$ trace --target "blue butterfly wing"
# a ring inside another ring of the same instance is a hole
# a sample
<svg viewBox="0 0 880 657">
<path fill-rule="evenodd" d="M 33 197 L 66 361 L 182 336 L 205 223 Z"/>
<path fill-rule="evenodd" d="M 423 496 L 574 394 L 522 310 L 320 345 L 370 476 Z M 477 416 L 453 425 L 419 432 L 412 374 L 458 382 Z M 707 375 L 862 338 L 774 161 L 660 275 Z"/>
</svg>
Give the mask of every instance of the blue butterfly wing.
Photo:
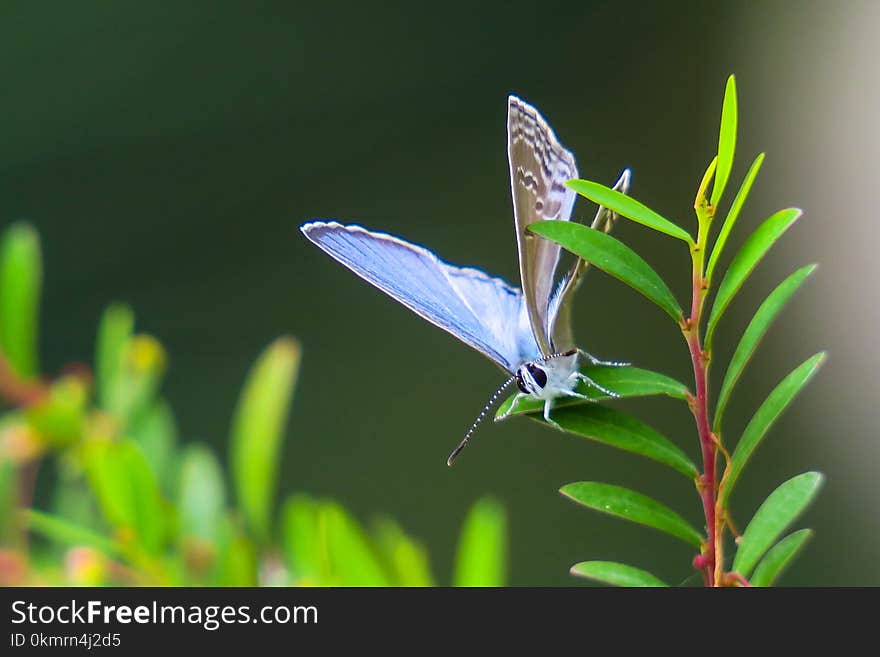
<svg viewBox="0 0 880 657">
<path fill-rule="evenodd" d="M 475 269 L 459 267 L 443 262 L 434 254 L 426 249 L 387 234 L 372 232 L 360 226 L 317 221 L 304 224 L 300 229 L 306 237 L 335 259 L 361 277 L 428 321 L 450 333 L 486 356 L 511 373 L 521 364 L 538 356 L 539 349 L 532 334 L 527 311 L 521 290 Z"/>
</svg>

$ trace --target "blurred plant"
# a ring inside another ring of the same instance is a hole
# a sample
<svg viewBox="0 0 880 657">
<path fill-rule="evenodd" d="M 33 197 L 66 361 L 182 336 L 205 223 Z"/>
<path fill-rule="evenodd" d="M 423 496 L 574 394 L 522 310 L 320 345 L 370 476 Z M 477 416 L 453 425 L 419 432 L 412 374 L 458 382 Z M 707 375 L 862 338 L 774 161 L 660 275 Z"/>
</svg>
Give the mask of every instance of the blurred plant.
<svg viewBox="0 0 880 657">
<path fill-rule="evenodd" d="M 695 421 L 702 457 L 702 472 L 679 447 L 637 419 L 607 407 L 578 400 L 560 401 L 552 418 L 566 431 L 651 458 L 694 480 L 705 518 L 705 532 L 700 532 L 676 512 L 649 497 L 621 487 L 597 482 L 576 482 L 561 487 L 562 494 L 587 507 L 661 530 L 686 542 L 699 551 L 692 563 L 708 586 L 770 586 L 810 538 L 812 530 L 799 530 L 776 542 L 818 493 L 823 476 L 811 471 L 787 480 L 766 498 L 740 536 L 729 511 L 730 497 L 746 464 L 773 424 L 824 362 L 825 353 L 814 354 L 779 383 L 755 413 L 730 453 L 723 443 L 722 418 L 735 385 L 769 327 L 792 295 L 815 269 L 815 264 L 796 270 L 767 297 L 745 329 L 721 383 L 714 409 L 709 403 L 709 373 L 715 332 L 727 307 L 768 250 L 801 215 L 800 209 L 780 210 L 761 224 L 749 237 L 732 260 L 717 289 L 713 286 L 715 269 L 763 161 L 763 153 L 755 159 L 727 212 L 707 259 L 710 232 L 733 166 L 738 116 L 735 80 L 730 76 L 724 97 L 717 156 L 711 161 L 699 186 L 694 205 L 698 228 L 696 237 L 637 201 L 603 185 L 585 180 L 569 181 L 568 186 L 586 198 L 636 222 L 683 242 L 689 249 L 692 272 L 691 309 L 686 315 L 665 282 L 643 259 L 623 243 L 601 231 L 571 222 L 547 221 L 529 227 L 535 233 L 553 241 L 643 294 L 666 312 L 678 324 L 687 345 L 694 378 L 694 391 L 668 377 L 636 368 L 584 368 L 591 379 L 626 398 L 660 393 L 687 402 Z M 589 561 L 573 565 L 571 573 L 609 584 L 625 586 L 664 586 L 663 582 L 644 570 L 613 562 Z M 541 422 L 537 401 L 522 400 L 512 409 L 513 396 L 500 407 L 497 417 L 526 412 Z M 735 536 L 736 553 L 729 571 L 725 565 L 725 532 L 728 527 Z M 609 399 L 594 388 L 580 389 L 594 400 Z M 706 320 L 703 306 L 712 291 L 715 299 Z M 719 455 L 723 460 L 723 470 L 717 470 Z"/>
<path fill-rule="evenodd" d="M 278 479 L 283 436 L 299 368 L 300 345 L 290 337 L 279 338 L 259 357 L 246 381 L 232 422 L 227 483 L 221 463 L 209 446 L 199 443 L 179 444 L 172 408 L 159 392 L 167 360 L 163 346 L 152 336 L 134 333 L 134 315 L 126 305 L 108 307 L 99 324 L 93 378 L 86 366 L 76 365 L 52 381 L 38 377 L 37 332 L 42 269 L 38 234 L 29 224 L 17 224 L 7 228 L 0 241 L 0 398 L 9 408 L 0 418 L 0 580 L 1 584 L 302 585 L 425 586 L 435 584 L 425 549 L 389 518 L 379 518 L 368 533 L 339 503 L 302 494 L 288 496 L 276 515 Z M 505 582 L 506 522 L 503 508 L 486 498 L 475 505 L 465 520 L 454 573 L 455 585 L 501 585 Z M 54 465 L 54 490 L 47 510 L 32 508 L 37 471 Z"/>
</svg>

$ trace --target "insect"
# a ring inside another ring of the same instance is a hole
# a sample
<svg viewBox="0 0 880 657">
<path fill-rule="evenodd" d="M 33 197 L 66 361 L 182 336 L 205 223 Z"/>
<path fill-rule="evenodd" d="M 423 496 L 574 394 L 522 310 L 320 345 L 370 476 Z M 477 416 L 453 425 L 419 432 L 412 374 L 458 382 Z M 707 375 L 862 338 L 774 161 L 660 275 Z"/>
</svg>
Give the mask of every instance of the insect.
<svg viewBox="0 0 880 657">
<path fill-rule="evenodd" d="M 578 258 L 559 281 L 555 282 L 561 247 L 526 231 L 531 223 L 543 220 L 569 221 L 576 196 L 564 183 L 579 176 L 573 155 L 560 144 L 551 128 L 535 108 L 511 94 L 508 100 L 508 156 L 521 281 L 521 289 L 479 270 L 447 264 L 429 250 L 390 235 L 332 221 L 315 221 L 304 224 L 300 229 L 308 239 L 352 271 L 428 321 L 452 334 L 496 363 L 511 375 L 490 399 L 448 459 L 449 466 L 468 443 L 477 426 L 505 389 L 515 383 L 518 389 L 517 398 L 528 397 L 543 400 L 543 417 L 558 428 L 551 415 L 554 400 L 561 397 L 588 398 L 575 389 L 581 380 L 610 396 L 615 395 L 579 371 L 578 362 L 583 356 L 593 364 L 617 366 L 626 364 L 602 361 L 575 346 L 571 317 L 572 298 L 588 263 Z M 609 232 L 618 218 L 614 212 L 600 206 L 591 227 Z M 630 171 L 625 169 L 613 188 L 627 194 L 630 182 Z"/>
</svg>

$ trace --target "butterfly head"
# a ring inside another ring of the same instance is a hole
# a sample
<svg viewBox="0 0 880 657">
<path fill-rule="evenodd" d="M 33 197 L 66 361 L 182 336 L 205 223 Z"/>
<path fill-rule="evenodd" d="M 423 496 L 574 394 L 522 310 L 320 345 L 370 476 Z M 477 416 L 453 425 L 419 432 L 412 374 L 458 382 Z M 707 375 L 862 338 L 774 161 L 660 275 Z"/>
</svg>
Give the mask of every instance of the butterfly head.
<svg viewBox="0 0 880 657">
<path fill-rule="evenodd" d="M 527 362 L 518 368 L 515 375 L 517 385 L 521 392 L 528 395 L 540 396 L 548 382 L 548 377 L 546 369 L 540 365 L 534 362 Z"/>
</svg>

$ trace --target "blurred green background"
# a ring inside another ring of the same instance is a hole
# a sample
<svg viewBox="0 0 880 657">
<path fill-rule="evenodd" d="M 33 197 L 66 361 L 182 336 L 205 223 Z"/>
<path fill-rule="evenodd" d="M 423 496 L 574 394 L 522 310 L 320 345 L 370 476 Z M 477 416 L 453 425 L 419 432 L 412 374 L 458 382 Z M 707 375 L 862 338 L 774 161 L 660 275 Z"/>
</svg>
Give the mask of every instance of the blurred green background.
<svg viewBox="0 0 880 657">
<path fill-rule="evenodd" d="M 523 419 L 485 428 L 452 470 L 444 460 L 501 378 L 492 364 L 375 291 L 306 242 L 295 229 L 308 218 L 333 218 L 377 228 L 429 246 L 449 261 L 474 265 L 515 282 L 517 273 L 505 146 L 506 94 L 515 92 L 539 107 L 577 158 L 582 177 L 611 183 L 625 165 L 634 169 L 632 195 L 690 227 L 693 192 L 714 149 L 724 80 L 733 71 L 740 87 L 740 136 L 733 180 L 738 183 L 753 155 L 765 149 L 769 155 L 732 242 L 780 206 L 803 206 L 807 216 L 777 247 L 736 301 L 717 340 L 717 359 L 728 359 L 741 328 L 773 285 L 804 262 L 821 262 L 818 273 L 774 327 L 728 409 L 729 434 L 735 435 L 776 382 L 808 355 L 827 347 L 830 362 L 774 430 L 740 485 L 733 516 L 745 519 L 780 481 L 811 468 L 826 473 L 828 485 L 803 524 L 816 528 L 815 539 L 783 584 L 880 585 L 876 414 L 877 234 L 873 189 L 880 147 L 875 125 L 880 99 L 875 67 L 880 11 L 872 2 L 659 3 L 543 2 L 425 3 L 4 3 L 0 8 L 0 226 L 24 217 L 39 229 L 46 263 L 40 350 L 48 374 L 92 354 L 96 324 L 108 301 L 124 300 L 137 311 L 139 327 L 163 340 L 171 360 L 164 390 L 175 408 L 181 436 L 225 447 L 239 388 L 257 352 L 283 332 L 302 341 L 302 367 L 285 446 L 281 494 L 300 489 L 338 500 L 359 516 L 387 512 L 429 548 L 436 571 L 448 580 L 462 517 L 475 499 L 489 492 L 506 505 L 510 530 L 510 584 L 578 585 L 566 570 L 576 560 L 613 559 L 648 569 L 672 584 L 691 576 L 690 553 L 670 537 L 581 510 L 556 492 L 568 481 L 601 480 L 636 488 L 682 511 L 699 527 L 701 515 L 693 486 L 650 462 L 553 432 Z M 634 292 L 594 271 L 582 288 L 575 312 L 578 341 L 590 351 L 690 380 L 687 352 L 673 325 Z M 623 221 L 615 233 L 644 256 L 682 295 L 689 283 L 688 260 L 670 240 Z M 696 456 L 692 419 L 673 401 L 647 400 L 626 405 Z M 575 217 L 591 217 L 593 210 L 580 200 Z"/>
</svg>

